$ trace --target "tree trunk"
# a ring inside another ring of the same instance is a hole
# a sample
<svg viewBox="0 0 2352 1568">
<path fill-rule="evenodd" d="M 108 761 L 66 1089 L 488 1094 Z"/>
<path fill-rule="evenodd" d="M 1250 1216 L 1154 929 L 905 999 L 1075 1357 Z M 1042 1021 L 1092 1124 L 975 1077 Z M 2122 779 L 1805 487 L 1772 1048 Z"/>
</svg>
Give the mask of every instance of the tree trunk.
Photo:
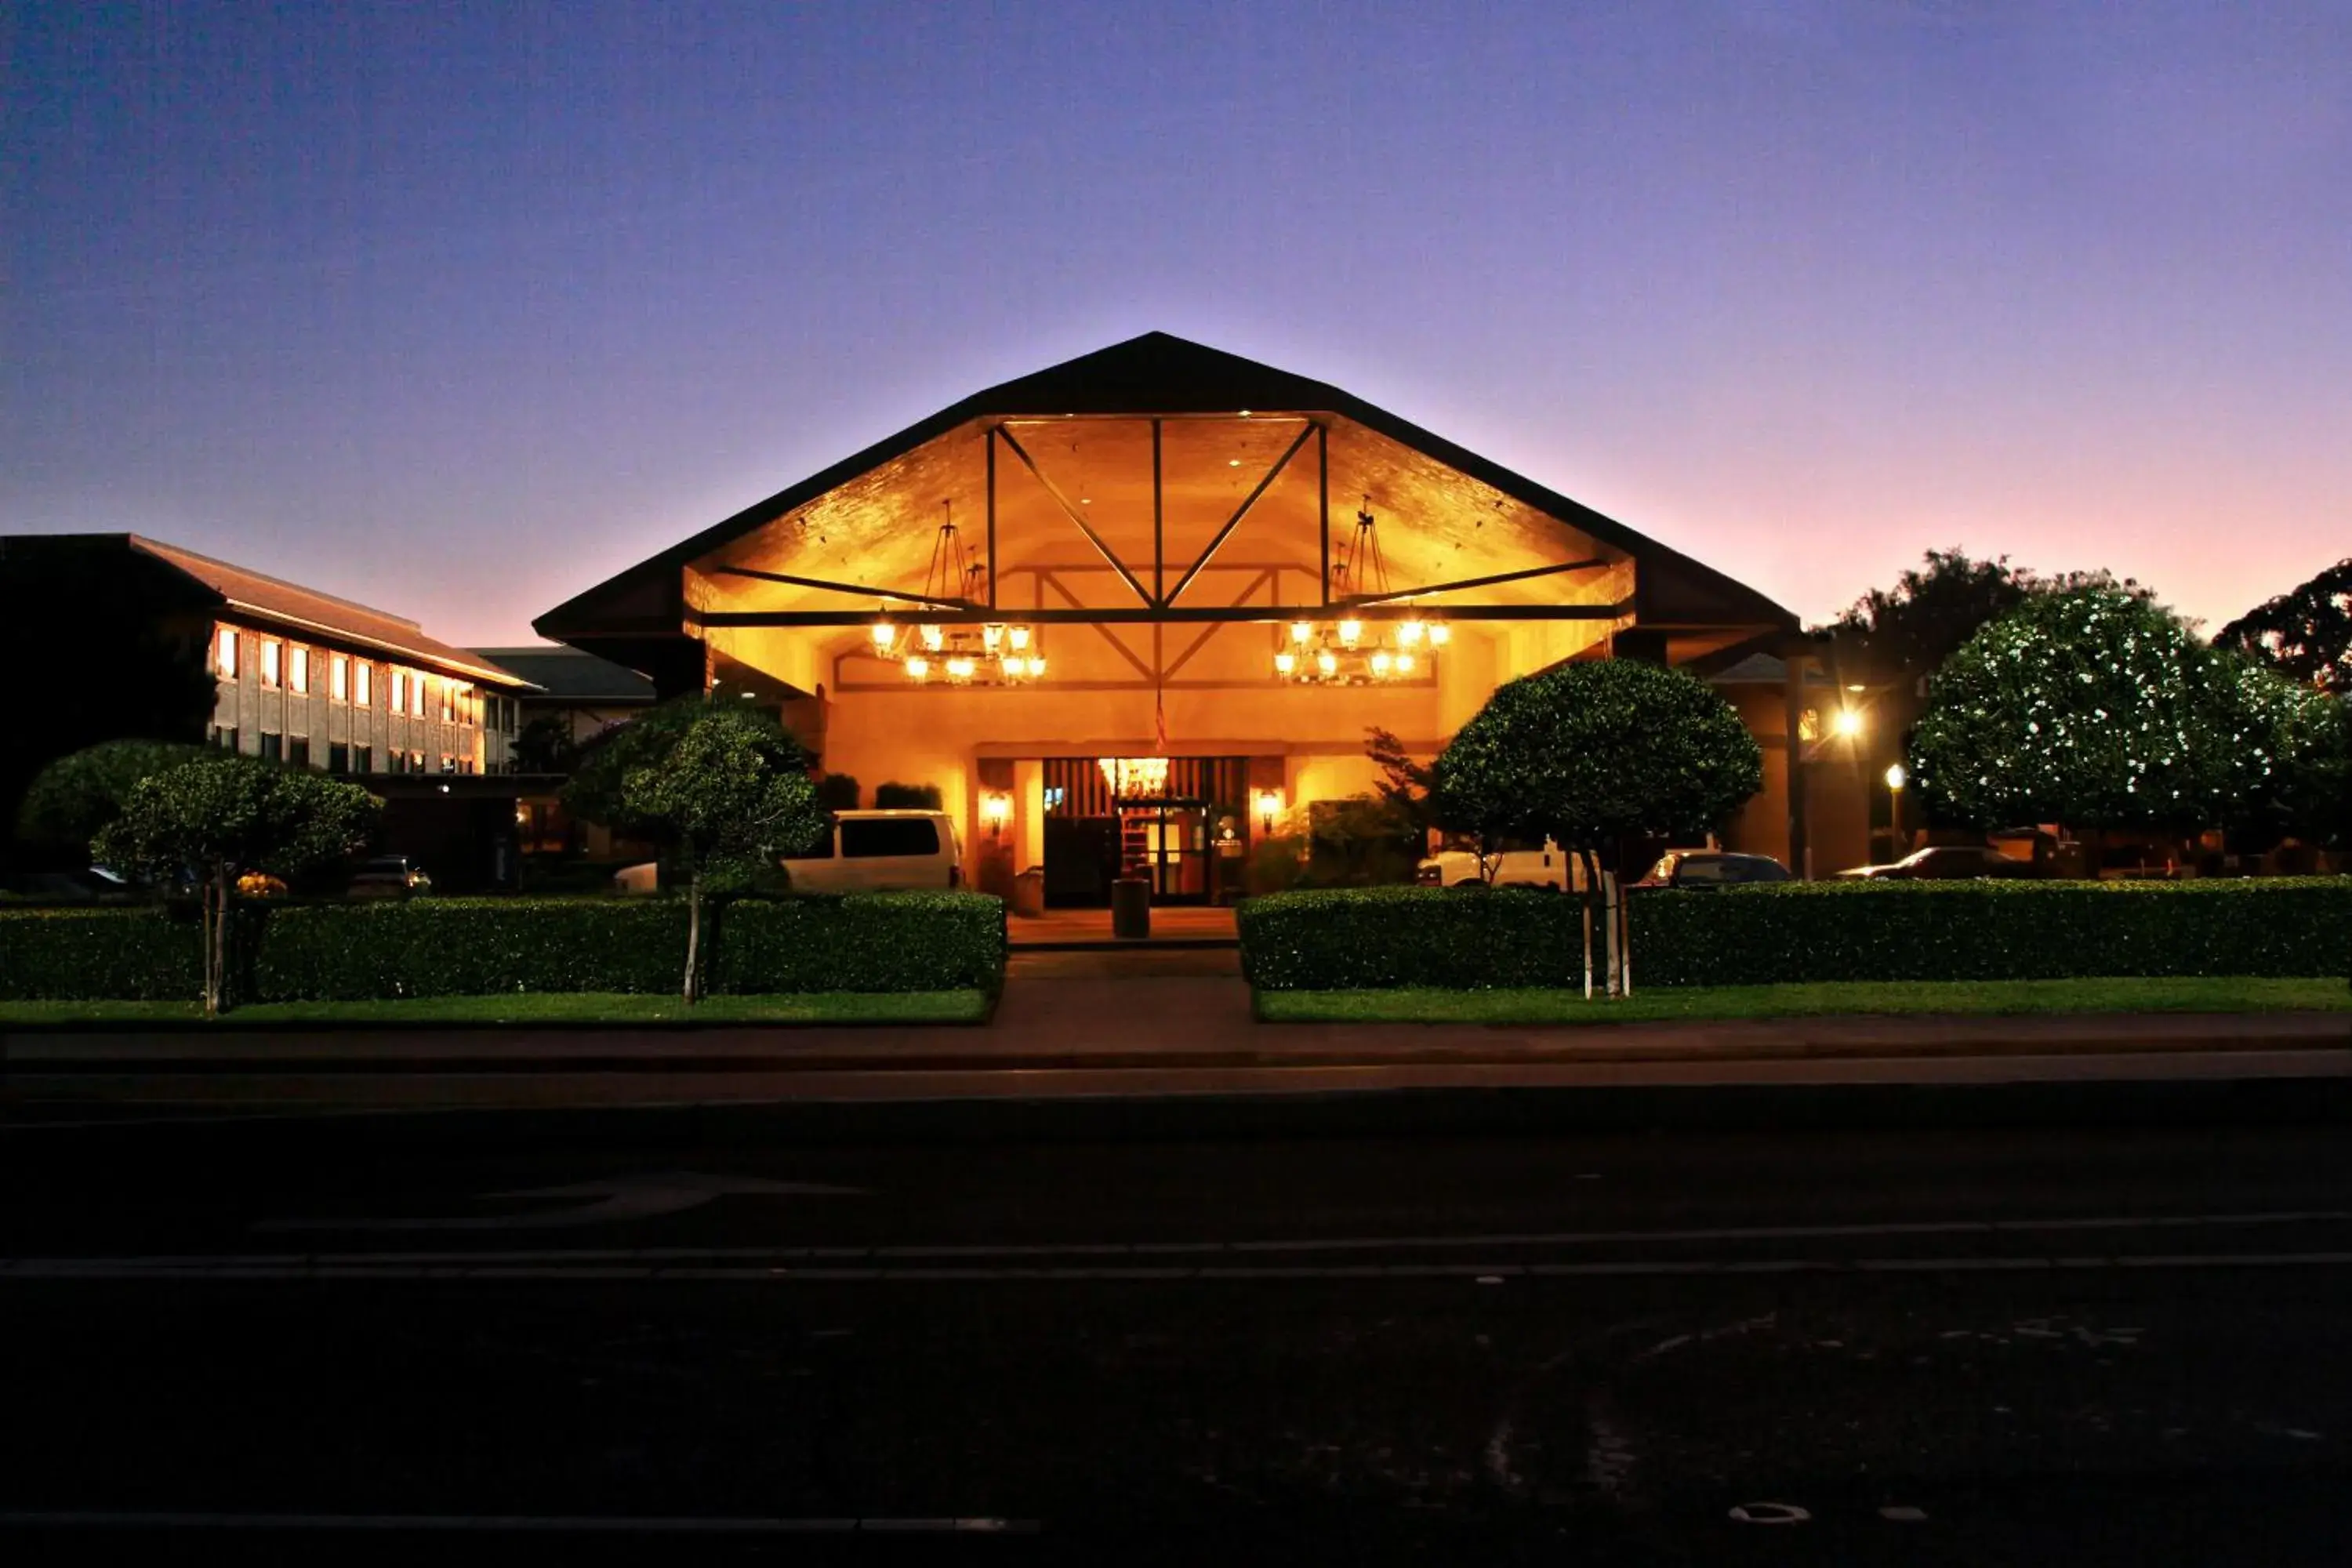
<svg viewBox="0 0 2352 1568">
<path fill-rule="evenodd" d="M 698 868 L 689 876 L 688 891 L 689 926 L 682 1000 L 690 1006 L 698 1000 L 700 993 L 698 972 L 699 950 L 699 930 L 702 899 L 701 878 Z"/>
<path fill-rule="evenodd" d="M 227 871 L 225 863 L 216 866 L 205 887 L 205 902 L 208 914 L 206 924 L 207 951 L 205 957 L 205 1013 L 208 1017 L 219 1016 L 226 1004 L 226 954 L 229 915 Z"/>
<path fill-rule="evenodd" d="M 1601 874 L 1606 931 L 1607 992 L 1612 1000 L 1621 995 L 1621 928 L 1622 915 L 1620 889 L 1614 872 L 1603 869 Z"/>
<path fill-rule="evenodd" d="M 1583 961 L 1583 992 L 1585 1000 L 1591 1001 L 1594 986 L 1593 940 L 1594 895 L 1597 885 L 1594 859 L 1589 851 L 1580 847 L 1573 851 L 1578 867 L 1584 872 L 1580 900 L 1582 908 Z"/>
</svg>

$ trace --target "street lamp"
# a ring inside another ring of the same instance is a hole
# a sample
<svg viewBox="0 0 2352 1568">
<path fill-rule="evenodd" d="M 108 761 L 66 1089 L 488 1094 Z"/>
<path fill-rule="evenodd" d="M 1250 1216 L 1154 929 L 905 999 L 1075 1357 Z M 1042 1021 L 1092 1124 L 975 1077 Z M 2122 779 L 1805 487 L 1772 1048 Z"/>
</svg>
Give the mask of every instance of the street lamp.
<svg viewBox="0 0 2352 1568">
<path fill-rule="evenodd" d="M 1890 793 L 1890 829 L 1895 840 L 1896 858 L 1900 858 L 1906 841 L 1903 834 L 1901 814 L 1902 794 L 1908 781 L 1907 772 L 1899 761 L 1889 765 L 1885 772 L 1884 780 Z"/>
</svg>

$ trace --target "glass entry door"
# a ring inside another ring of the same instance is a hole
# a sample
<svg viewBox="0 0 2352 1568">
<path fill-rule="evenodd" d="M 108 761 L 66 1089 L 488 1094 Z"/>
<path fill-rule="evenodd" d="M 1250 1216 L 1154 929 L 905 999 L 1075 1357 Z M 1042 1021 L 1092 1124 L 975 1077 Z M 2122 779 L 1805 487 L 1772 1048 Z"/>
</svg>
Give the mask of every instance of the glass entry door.
<svg viewBox="0 0 2352 1568">
<path fill-rule="evenodd" d="M 1122 877 L 1139 877 L 1150 883 L 1154 903 L 1207 902 L 1211 889 L 1210 847 L 1208 841 L 1208 803 L 1192 799 L 1127 800 L 1119 804 Z"/>
</svg>

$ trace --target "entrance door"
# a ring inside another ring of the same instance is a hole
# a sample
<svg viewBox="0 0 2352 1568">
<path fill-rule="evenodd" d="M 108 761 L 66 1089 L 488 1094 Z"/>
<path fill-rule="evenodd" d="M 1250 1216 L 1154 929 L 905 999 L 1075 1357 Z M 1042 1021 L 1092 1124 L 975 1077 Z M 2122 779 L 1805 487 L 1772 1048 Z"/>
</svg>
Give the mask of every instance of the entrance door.
<svg viewBox="0 0 2352 1568">
<path fill-rule="evenodd" d="M 1044 898 L 1049 908 L 1106 908 L 1109 902 L 1111 881 L 1120 871 L 1120 824 L 1114 816 L 1066 817 L 1047 814 L 1044 825 Z"/>
<path fill-rule="evenodd" d="M 1206 903 L 1211 892 L 1207 802 L 1170 797 L 1162 800 L 1122 802 L 1120 808 L 1120 846 L 1121 875 L 1144 879 L 1151 884 L 1153 903 Z"/>
</svg>

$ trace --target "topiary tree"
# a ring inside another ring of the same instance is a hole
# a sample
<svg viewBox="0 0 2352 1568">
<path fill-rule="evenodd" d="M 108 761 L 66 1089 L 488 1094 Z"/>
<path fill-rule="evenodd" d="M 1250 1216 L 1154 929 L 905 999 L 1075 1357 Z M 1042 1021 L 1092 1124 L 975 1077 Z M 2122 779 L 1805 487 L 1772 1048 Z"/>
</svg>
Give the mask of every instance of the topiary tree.
<svg viewBox="0 0 2352 1568">
<path fill-rule="evenodd" d="M 193 869 L 200 879 L 205 950 L 204 1001 L 207 1016 L 216 1016 L 228 1005 L 226 992 L 231 889 L 238 876 L 257 871 L 289 879 L 355 853 L 368 844 L 383 804 L 362 788 L 312 773 L 235 755 L 218 755 L 180 763 L 137 782 L 125 796 L 121 814 L 97 834 L 90 851 L 102 863 L 173 876 Z"/>
<path fill-rule="evenodd" d="M 2177 616 L 2147 600 L 2106 588 L 2028 599 L 1965 643 L 1936 676 L 1911 744 L 1912 773 L 1932 808 L 1952 820 L 1983 827 L 2051 820 L 2089 827 L 2148 827 L 2191 830 L 2223 823 L 2268 789 L 2278 764 L 2283 711 L 2274 689 L 2251 680 L 2242 662 L 2208 647 Z"/>
<path fill-rule="evenodd" d="M 814 762 L 814 754 L 769 711 L 749 707 L 720 707 L 699 696 L 690 695 L 665 702 L 587 742 L 580 749 L 572 777 L 561 795 L 566 812 L 629 837 L 658 837 L 654 825 L 637 816 L 625 801 L 625 782 L 632 773 L 660 763 L 705 714 L 724 710 L 741 721 L 738 731 L 751 737 L 774 769 L 805 773 Z"/>
<path fill-rule="evenodd" d="M 819 801 L 830 811 L 856 810 L 860 806 L 861 790 L 858 780 L 853 775 L 829 772 L 816 780 L 814 785 Z"/>
<path fill-rule="evenodd" d="M 1633 661 L 1612 659 L 1569 664 L 1503 685 L 1442 752 L 1433 769 L 1433 803 L 1440 826 L 1477 836 L 1483 846 L 1505 835 L 1553 838 L 1584 863 L 1588 916 L 1600 881 L 1599 855 L 1633 834 L 1683 838 L 1712 830 L 1762 786 L 1762 752 L 1728 702 L 1687 673 Z M 1617 992 L 1625 966 L 1611 964 L 1608 989 Z"/>
<path fill-rule="evenodd" d="M 19 838 L 32 847 L 85 856 L 93 838 L 121 814 L 129 794 L 139 782 L 184 763 L 222 753 L 198 744 L 131 739 L 104 742 L 53 761 L 32 781 L 19 809 L 16 826 Z"/>
<path fill-rule="evenodd" d="M 763 861 L 808 848 L 830 826 L 803 766 L 779 758 L 774 724 L 751 711 L 711 706 L 693 720 L 658 759 L 625 775 L 621 793 L 629 817 L 664 843 L 685 875 L 689 924 L 682 995 L 690 1005 L 702 995 L 700 923 L 706 895 L 745 886 Z"/>
</svg>

